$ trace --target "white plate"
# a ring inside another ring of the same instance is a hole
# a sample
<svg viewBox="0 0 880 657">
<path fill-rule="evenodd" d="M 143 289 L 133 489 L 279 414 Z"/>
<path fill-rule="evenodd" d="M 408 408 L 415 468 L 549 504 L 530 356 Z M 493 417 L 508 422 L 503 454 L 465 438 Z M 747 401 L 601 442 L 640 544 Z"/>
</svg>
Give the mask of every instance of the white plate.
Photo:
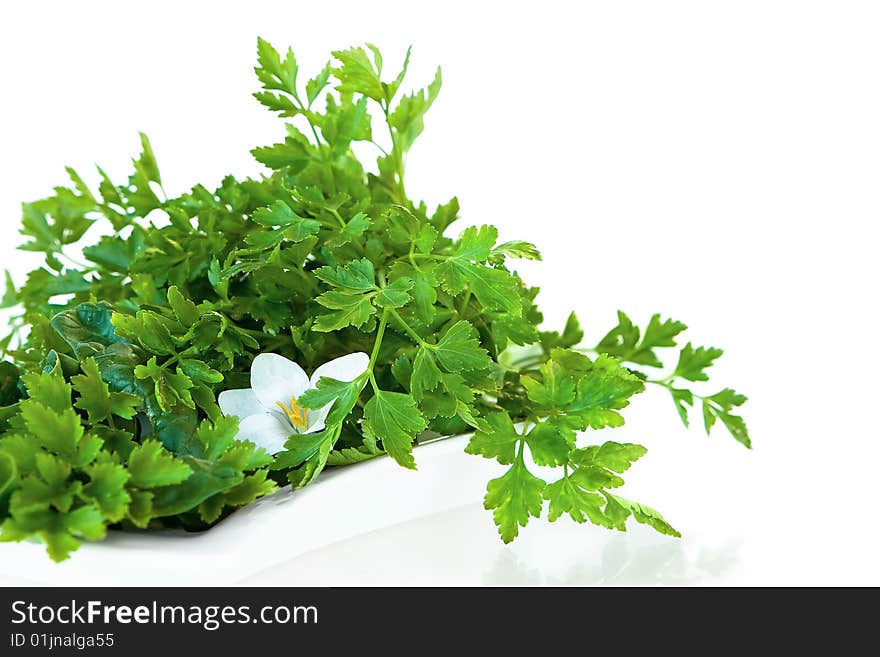
<svg viewBox="0 0 880 657">
<path fill-rule="evenodd" d="M 689 553 L 681 542 L 636 525 L 626 534 L 565 522 L 536 521 L 509 547 L 500 542 L 488 512 L 480 505 L 487 480 L 503 470 L 497 463 L 463 453 L 466 437 L 457 437 L 417 447 L 418 472 L 409 471 L 385 457 L 325 472 L 310 487 L 292 492 L 286 488 L 234 513 L 209 531 L 198 533 L 171 531 L 134 533 L 113 531 L 104 542 L 85 544 L 66 561 L 58 564 L 49 561 L 42 544 L 0 544 L 0 584 L 28 584 L 112 586 L 209 585 L 249 584 L 264 585 L 474 585 L 478 584 L 697 583 L 712 578 L 724 563 L 724 554 L 707 561 L 701 553 Z"/>
</svg>

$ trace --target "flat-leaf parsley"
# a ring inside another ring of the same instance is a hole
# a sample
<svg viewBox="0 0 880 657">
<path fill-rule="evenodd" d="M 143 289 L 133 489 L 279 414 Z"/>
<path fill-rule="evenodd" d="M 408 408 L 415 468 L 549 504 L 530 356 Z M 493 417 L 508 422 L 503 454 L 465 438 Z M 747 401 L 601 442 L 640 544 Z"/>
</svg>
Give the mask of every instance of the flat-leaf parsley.
<svg viewBox="0 0 880 657">
<path fill-rule="evenodd" d="M 746 398 L 731 389 L 700 395 L 691 384 L 703 382 L 722 350 L 679 343 L 685 324 L 655 314 L 641 330 L 621 311 L 617 325 L 593 348 L 582 345 L 584 334 L 574 313 L 560 332 L 543 330 L 536 288 L 527 286 L 511 265 L 517 259 L 541 260 L 536 246 L 519 240 L 500 243 L 493 225 L 452 228 L 460 213 L 456 198 L 432 210 L 405 193 L 404 162 L 441 87 L 440 69 L 425 89 L 403 94 L 409 51 L 401 71 L 387 76 L 379 51 L 372 45 L 334 52 L 334 59 L 306 80 L 291 49 L 283 54 L 259 39 L 256 100 L 286 120 L 278 142 L 251 151 L 268 172 L 256 179 L 225 178 L 216 190 L 197 184 L 178 198 L 166 197 L 154 152 L 146 135 L 129 179 L 116 182 L 98 167 L 95 186 L 69 168 L 71 184 L 23 207 L 24 250 L 42 254 L 43 263 L 18 287 L 7 273 L 2 308 L 16 308 L 9 333 L 0 343 L 0 540 L 42 539 L 52 559 L 63 560 L 85 540 L 101 540 L 109 527 L 205 529 L 235 509 L 288 483 L 301 488 L 327 468 L 387 455 L 406 468 L 417 467 L 413 448 L 421 435 L 472 434 L 465 451 L 506 465 L 506 472 L 489 482 L 485 499 L 504 542 L 512 540 L 531 519 L 544 513 L 623 531 L 629 518 L 669 535 L 679 535 L 656 510 L 618 495 L 626 471 L 647 452 L 643 446 L 594 438 L 596 431 L 623 425 L 623 409 L 648 386 L 665 387 L 685 425 L 697 409 L 707 431 L 721 424 L 743 445 L 751 445 L 745 423 L 737 413 Z M 354 142 L 376 149 L 378 159 L 368 165 L 355 155 Z M 668 376 L 648 374 L 663 367 L 663 350 L 675 350 Z"/>
</svg>

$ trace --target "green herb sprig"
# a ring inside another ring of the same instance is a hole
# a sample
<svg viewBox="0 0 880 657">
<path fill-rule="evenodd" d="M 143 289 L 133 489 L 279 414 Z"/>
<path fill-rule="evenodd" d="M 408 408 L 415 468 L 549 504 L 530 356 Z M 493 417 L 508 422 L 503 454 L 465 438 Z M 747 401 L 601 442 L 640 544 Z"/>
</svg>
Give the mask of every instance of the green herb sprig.
<svg viewBox="0 0 880 657">
<path fill-rule="evenodd" d="M 440 69 L 425 89 L 402 93 L 410 52 L 396 76 L 385 76 L 382 54 L 373 45 L 334 52 L 334 59 L 306 81 L 291 49 L 282 56 L 267 42 L 258 39 L 257 100 L 285 120 L 283 140 L 251 151 L 269 173 L 253 180 L 227 177 L 214 191 L 198 184 L 180 197 L 168 198 L 147 136 L 127 182 L 115 182 L 99 167 L 96 188 L 68 168 L 72 183 L 44 199 L 23 205 L 21 249 L 42 254 L 43 262 L 18 288 L 7 273 L 2 307 L 15 309 L 10 332 L 1 342 L 0 396 L 0 541 L 42 538 L 52 559 L 63 560 L 85 540 L 101 540 L 109 527 L 206 529 L 230 512 L 284 485 L 305 486 L 327 468 L 387 455 L 406 468 L 416 468 L 413 447 L 423 435 L 472 433 L 465 451 L 509 466 L 503 475 L 489 482 L 485 499 L 504 542 L 512 541 L 532 517 L 570 518 L 623 531 L 629 518 L 676 537 L 678 533 L 656 510 L 618 495 L 623 473 L 647 451 L 640 445 L 599 439 L 596 431 L 623 425 L 622 410 L 648 386 L 665 387 L 685 425 L 695 404 L 700 406 L 706 432 L 720 421 L 740 443 L 750 446 L 746 425 L 734 412 L 746 399 L 729 388 L 702 397 L 688 386 L 701 381 L 722 350 L 677 344 L 685 324 L 654 315 L 642 331 L 626 316 L 593 348 L 583 347 L 583 331 L 573 313 L 561 332 L 544 331 L 536 293 L 510 266 L 517 259 L 541 260 L 536 246 L 520 240 L 501 244 L 491 224 L 452 230 L 460 209 L 455 197 L 432 211 L 406 194 L 404 166 L 441 86 Z M 248 386 L 250 364 L 259 353 L 278 353 L 309 368 L 356 350 L 370 355 L 367 370 L 350 383 L 324 378 L 298 400 L 306 410 L 333 405 L 321 432 L 291 435 L 282 451 L 271 455 L 241 434 L 238 419 L 222 415 L 216 399 L 221 391 Z M 351 150 L 354 142 L 373 143 L 379 156 L 367 166 Z M 671 375 L 656 378 L 664 349 L 678 354 Z"/>
</svg>

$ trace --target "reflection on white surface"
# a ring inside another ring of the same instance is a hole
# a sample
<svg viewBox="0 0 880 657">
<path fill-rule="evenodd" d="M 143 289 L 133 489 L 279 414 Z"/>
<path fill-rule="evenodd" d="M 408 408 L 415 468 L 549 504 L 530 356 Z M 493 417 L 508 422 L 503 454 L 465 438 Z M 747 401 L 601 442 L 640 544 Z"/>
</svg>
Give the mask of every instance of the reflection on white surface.
<svg viewBox="0 0 880 657">
<path fill-rule="evenodd" d="M 687 545 L 681 541 L 660 535 L 645 527 L 637 526 L 625 533 L 611 532 L 561 521 L 550 525 L 537 524 L 511 545 L 501 544 L 487 520 L 486 511 L 477 503 L 460 507 L 364 534 L 309 552 L 243 579 L 240 583 L 254 585 L 345 585 L 354 582 L 366 585 L 596 585 L 680 585 L 709 584 L 737 565 L 737 546 L 733 542 L 716 551 Z"/>
<path fill-rule="evenodd" d="M 561 519 L 554 523 L 532 522 L 510 546 L 501 543 L 489 516 L 479 503 L 487 479 L 497 474 L 497 464 L 462 453 L 465 438 L 455 438 L 420 447 L 417 451 L 419 473 L 403 469 L 387 458 L 328 472 L 315 484 L 293 493 L 285 489 L 237 512 L 208 532 L 112 532 L 106 541 L 85 545 L 64 563 L 54 564 L 46 556 L 42 544 L 0 544 L 0 584 L 107 585 L 414 585 L 711 584 L 739 567 L 738 546 L 735 542 L 710 550 L 695 535 L 683 540 L 663 536 L 641 525 L 633 525 L 625 534 Z"/>
</svg>

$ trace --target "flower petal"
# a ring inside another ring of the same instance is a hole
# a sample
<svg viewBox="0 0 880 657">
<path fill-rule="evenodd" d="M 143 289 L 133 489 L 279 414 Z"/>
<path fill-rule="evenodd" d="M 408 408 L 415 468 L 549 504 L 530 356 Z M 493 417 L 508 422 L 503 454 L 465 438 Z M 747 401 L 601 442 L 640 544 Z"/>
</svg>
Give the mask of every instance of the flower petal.
<svg viewBox="0 0 880 657">
<path fill-rule="evenodd" d="M 248 440 L 261 447 L 271 454 L 277 453 L 284 450 L 284 444 L 291 434 L 295 433 L 290 425 L 275 415 L 267 413 L 263 413 L 246 417 L 240 422 L 237 436 L 238 440 Z"/>
<path fill-rule="evenodd" d="M 369 356 L 362 352 L 355 352 L 332 360 L 318 367 L 313 374 L 311 378 L 311 385 L 315 386 L 321 377 L 331 378 L 339 381 L 348 382 L 352 381 L 365 372 L 369 364 Z"/>
<path fill-rule="evenodd" d="M 308 377 L 299 365 L 277 354 L 271 353 L 262 353 L 255 357 L 251 366 L 251 387 L 257 398 L 266 410 L 277 410 L 276 402 L 289 403 L 291 397 L 297 398 L 310 387 Z"/>
<path fill-rule="evenodd" d="M 224 415 L 242 418 L 261 413 L 265 411 L 251 388 L 245 389 L 236 389 L 226 390 L 220 393 L 218 397 L 218 404 Z"/>
<path fill-rule="evenodd" d="M 315 387 L 321 378 L 325 377 L 344 382 L 352 381 L 365 372 L 369 365 L 369 356 L 362 352 L 355 352 L 332 360 L 318 367 L 313 374 L 310 381 L 311 387 Z M 333 402 L 319 409 L 309 410 L 307 433 L 313 433 L 324 429 L 326 419 L 333 405 Z"/>
<path fill-rule="evenodd" d="M 323 430 L 326 426 L 325 421 L 333 405 L 333 402 L 321 408 L 308 411 L 308 425 L 303 433 L 314 433 Z"/>
</svg>

